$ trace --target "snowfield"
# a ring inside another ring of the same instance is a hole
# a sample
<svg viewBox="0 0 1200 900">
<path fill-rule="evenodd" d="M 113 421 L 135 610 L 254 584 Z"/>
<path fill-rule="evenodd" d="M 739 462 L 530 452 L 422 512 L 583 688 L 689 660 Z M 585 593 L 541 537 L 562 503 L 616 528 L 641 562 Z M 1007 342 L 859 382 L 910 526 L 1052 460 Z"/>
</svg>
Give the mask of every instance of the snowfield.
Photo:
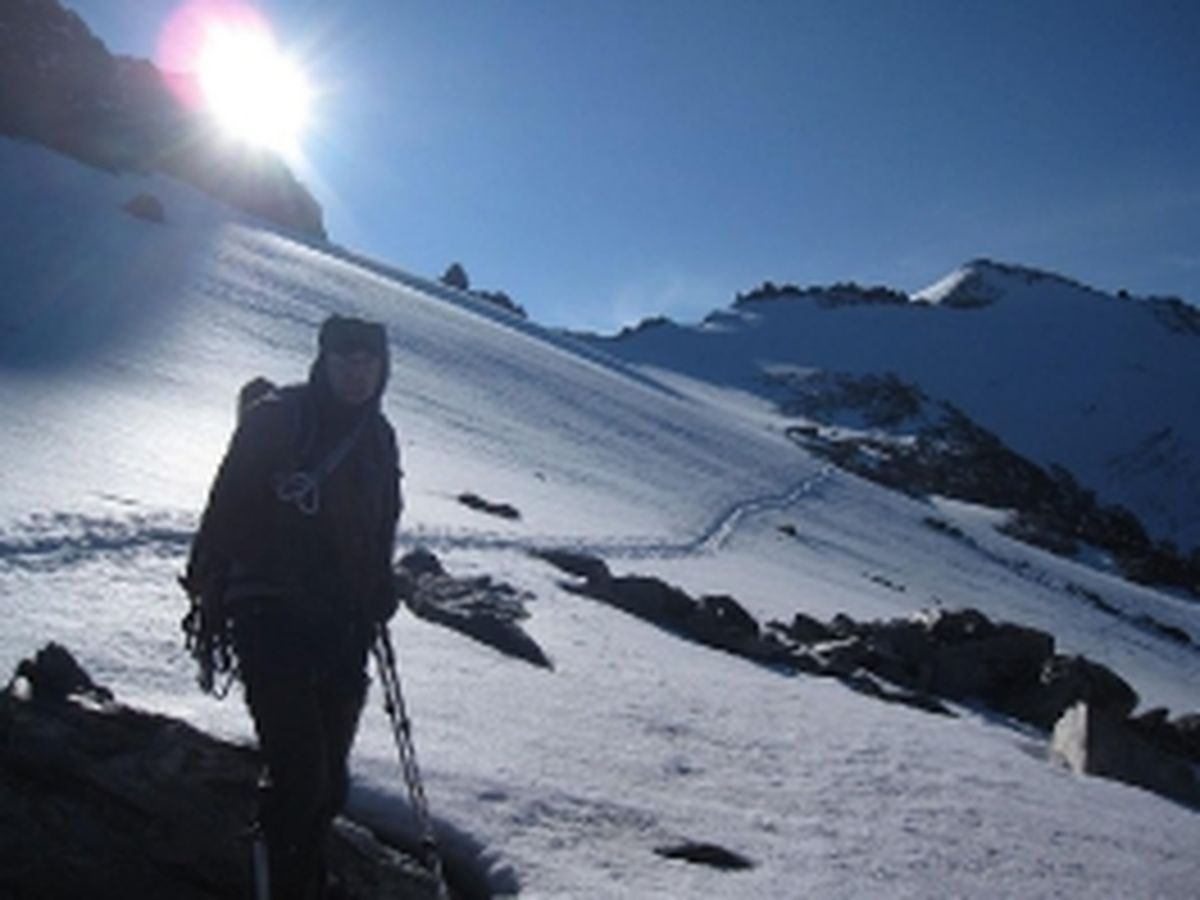
<svg viewBox="0 0 1200 900">
<path fill-rule="evenodd" d="M 589 342 L 628 361 L 681 371 L 699 382 L 772 397 L 764 373 L 803 368 L 858 375 L 893 375 L 960 409 L 1022 455 L 1044 466 L 1060 464 L 1106 503 L 1116 503 L 1135 511 L 1155 540 L 1173 539 L 1185 553 L 1200 544 L 1200 407 L 1188 386 L 1200 379 L 1200 313 L 1184 304 L 1109 296 L 1055 275 L 979 260 L 911 298 L 846 286 L 746 300 L 693 326 L 668 322 Z"/>
<path fill-rule="evenodd" d="M 121 700 L 176 715 L 229 738 L 250 740 L 250 722 L 236 694 L 221 702 L 200 694 L 178 630 L 185 602 L 174 582 L 231 427 L 236 390 L 255 374 L 286 382 L 305 377 L 320 320 L 332 310 L 386 321 L 394 355 L 386 408 L 401 437 L 407 503 L 399 550 L 428 545 L 455 574 L 487 573 L 534 594 L 527 629 L 554 661 L 553 671 L 535 668 L 401 611 L 392 628 L 434 815 L 490 853 L 496 872 L 514 874 L 523 896 L 596 898 L 1195 897 L 1200 885 L 1200 815 L 1140 789 L 1072 774 L 1048 759 L 1045 736 L 965 706 L 954 719 L 881 703 L 829 680 L 792 677 L 686 641 L 560 586 L 563 575 L 527 551 L 564 546 L 603 556 L 616 573 L 656 574 L 695 593 L 732 593 L 761 621 L 844 611 L 858 618 L 903 616 L 929 606 L 975 606 L 991 616 L 1051 630 L 1060 648 L 1111 665 L 1140 691 L 1143 706 L 1200 707 L 1200 605 L 1019 544 L 994 531 L 995 512 L 952 502 L 906 499 L 825 465 L 783 437 L 783 423 L 739 382 L 738 358 L 696 356 L 696 368 L 668 375 L 510 317 L 481 302 L 341 250 L 289 239 L 165 179 L 108 176 L 25 144 L 0 139 L 0 404 L 4 411 L 0 505 L 0 672 L 51 639 L 66 644 Z M 374 691 L 354 753 L 353 815 L 402 830 L 409 817 L 391 735 Z M 753 869 L 729 872 L 662 858 L 654 849 L 688 840 L 718 844 L 752 860 Z M 119 206 L 141 190 L 164 200 L 166 226 L 132 219 Z M 515 522 L 472 511 L 456 499 L 463 491 L 518 507 Z M 1189 647 L 1130 624 L 1142 612 L 1191 635 Z M 1079 599 L 1083 588 L 1130 615 L 1118 619 Z M 932 516 L 953 524 L 967 539 L 954 539 L 924 524 Z M 988 366 L 987 343 L 961 357 Z M 714 384 L 709 367 L 725 361 L 731 376 Z"/>
</svg>

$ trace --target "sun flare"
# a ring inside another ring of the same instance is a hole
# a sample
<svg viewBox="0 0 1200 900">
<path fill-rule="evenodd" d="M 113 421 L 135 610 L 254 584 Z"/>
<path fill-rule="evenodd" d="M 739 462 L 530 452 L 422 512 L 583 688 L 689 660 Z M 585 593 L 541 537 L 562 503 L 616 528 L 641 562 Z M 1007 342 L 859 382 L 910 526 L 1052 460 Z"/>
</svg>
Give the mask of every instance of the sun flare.
<svg viewBox="0 0 1200 900">
<path fill-rule="evenodd" d="M 269 31 L 253 22 L 213 21 L 206 24 L 195 63 L 196 74 L 208 109 L 223 131 L 232 137 L 252 145 L 276 151 L 289 159 L 298 155 L 303 134 L 309 118 L 311 91 L 302 69 L 278 49 Z"/>
</svg>

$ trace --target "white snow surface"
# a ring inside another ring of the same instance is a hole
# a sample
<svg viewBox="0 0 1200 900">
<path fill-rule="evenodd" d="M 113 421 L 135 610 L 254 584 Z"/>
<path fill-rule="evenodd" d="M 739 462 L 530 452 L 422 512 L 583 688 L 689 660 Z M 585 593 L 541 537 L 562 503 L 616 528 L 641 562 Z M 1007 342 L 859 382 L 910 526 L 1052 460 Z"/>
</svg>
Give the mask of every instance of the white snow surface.
<svg viewBox="0 0 1200 900">
<path fill-rule="evenodd" d="M 250 740 L 250 720 L 235 696 L 220 702 L 199 694 L 177 625 L 185 603 L 174 582 L 233 421 L 234 394 L 254 374 L 284 382 L 305 377 L 320 319 L 333 310 L 386 321 L 394 359 L 385 408 L 401 434 L 407 504 L 399 549 L 428 544 L 454 573 L 489 573 L 535 594 L 528 629 L 556 663 L 545 672 L 401 612 L 392 625 L 430 802 L 437 817 L 483 844 L 532 897 L 1195 897 L 1200 879 L 1200 815 L 1136 788 L 1073 775 L 1048 760 L 1045 737 L 965 707 L 954 720 L 876 702 L 835 682 L 783 675 L 681 639 L 560 587 L 560 574 L 525 552 L 535 546 L 568 546 L 603 555 L 618 573 L 656 574 L 695 593 L 732 593 L 761 620 L 847 612 L 859 618 L 903 616 L 932 605 L 975 606 L 994 616 L 1052 630 L 1061 648 L 1105 662 L 1133 682 L 1147 706 L 1196 709 L 1200 655 L 1085 604 L 1079 587 L 1200 638 L 1200 606 L 1034 550 L 995 533 L 992 512 L 950 502 L 918 503 L 829 468 L 781 438 L 782 425 L 760 400 L 734 390 L 637 369 L 416 277 L 274 232 L 170 181 L 99 173 L 32 146 L 0 140 L 0 402 L 4 411 L 0 504 L 0 672 L 50 639 L 64 643 L 123 700 L 174 714 L 228 737 Z M 354 750 L 352 812 L 401 826 L 409 815 L 385 716 L 373 702 Z M 1001 303 L 969 343 L 924 311 L 907 312 L 930 331 L 925 351 L 945 367 L 987 372 L 995 345 L 1016 340 Z M 728 873 L 659 857 L 653 848 L 687 839 L 720 844 L 755 861 L 752 870 Z M 888 341 L 868 326 L 890 311 L 865 309 L 843 325 L 781 306 L 770 315 L 801 317 L 808 327 L 856 329 L 863 361 L 887 351 Z M 512 523 L 471 511 L 454 500 L 464 490 L 518 506 L 523 518 Z M 165 200 L 166 226 L 128 217 L 119 204 L 146 189 Z M 1028 381 L 991 372 L 996 397 L 1015 396 Z M 970 540 L 953 540 L 922 524 L 931 515 L 955 524 Z M 1115 340 L 1101 315 L 1095 340 Z"/>
<path fill-rule="evenodd" d="M 911 303 L 869 303 L 851 290 L 815 291 L 741 303 L 694 326 L 666 322 L 614 338 L 593 338 L 590 343 L 635 364 L 677 371 L 703 382 L 767 395 L 763 373 L 788 366 L 858 375 L 891 373 L 922 388 L 930 397 L 951 402 L 1018 452 L 1042 465 L 1061 464 L 1104 502 L 1123 505 L 1138 515 L 1153 538 L 1173 540 L 1185 553 L 1200 546 L 1200 402 L 1192 386 L 1200 382 L 1200 316 L 1185 322 L 1164 302 L 1110 296 L 1058 276 L 977 260 L 914 296 Z"/>
</svg>

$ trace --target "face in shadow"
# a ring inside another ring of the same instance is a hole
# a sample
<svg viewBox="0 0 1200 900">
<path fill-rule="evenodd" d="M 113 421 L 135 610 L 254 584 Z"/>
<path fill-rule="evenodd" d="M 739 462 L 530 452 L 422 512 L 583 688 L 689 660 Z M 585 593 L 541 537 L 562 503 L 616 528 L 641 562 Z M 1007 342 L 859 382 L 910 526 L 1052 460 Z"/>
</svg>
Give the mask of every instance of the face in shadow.
<svg viewBox="0 0 1200 900">
<path fill-rule="evenodd" d="M 351 406 L 359 406 L 371 400 L 378 391 L 383 371 L 383 362 L 376 354 L 365 350 L 355 350 L 350 352 L 330 352 L 326 355 L 325 369 L 332 394 L 341 402 Z"/>
</svg>

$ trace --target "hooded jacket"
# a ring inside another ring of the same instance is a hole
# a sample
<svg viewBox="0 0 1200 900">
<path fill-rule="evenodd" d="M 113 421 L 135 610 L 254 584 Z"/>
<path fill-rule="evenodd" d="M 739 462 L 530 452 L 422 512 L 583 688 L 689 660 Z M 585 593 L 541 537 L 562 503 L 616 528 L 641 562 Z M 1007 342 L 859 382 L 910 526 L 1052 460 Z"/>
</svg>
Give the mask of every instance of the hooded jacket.
<svg viewBox="0 0 1200 900">
<path fill-rule="evenodd" d="M 221 591 L 235 618 L 246 605 L 266 606 L 320 643 L 330 644 L 352 632 L 365 637 L 373 623 L 386 620 L 395 610 L 392 561 L 395 533 L 401 509 L 399 456 L 394 431 L 380 410 L 380 399 L 386 383 L 387 359 L 376 396 L 358 408 L 343 404 L 333 396 L 325 370 L 327 351 L 324 345 L 305 383 L 268 392 L 245 410 L 216 476 L 189 561 L 188 581 Z M 281 494 L 280 484 L 298 473 L 312 473 L 336 456 L 336 464 L 317 484 L 308 509 Z"/>
</svg>

